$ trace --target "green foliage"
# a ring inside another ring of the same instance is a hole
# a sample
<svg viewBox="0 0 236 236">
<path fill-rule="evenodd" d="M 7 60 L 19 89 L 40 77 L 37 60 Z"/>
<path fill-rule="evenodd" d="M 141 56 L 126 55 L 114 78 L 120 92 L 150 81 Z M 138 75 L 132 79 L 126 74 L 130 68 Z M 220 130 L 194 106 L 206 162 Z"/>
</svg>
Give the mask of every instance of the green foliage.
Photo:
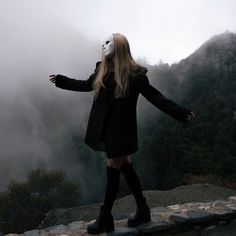
<svg viewBox="0 0 236 236">
<path fill-rule="evenodd" d="M 12 179 L 7 191 L 0 194 L 0 218 L 2 218 L 4 222 L 2 228 L 5 233 L 13 232 L 17 233 L 21 233 L 27 230 L 36 228 L 44 218 L 45 214 L 50 210 L 54 208 L 63 208 L 75 206 L 78 193 L 78 184 L 67 180 L 64 171 L 54 170 L 49 171 L 39 168 L 32 170 L 28 173 L 26 181 L 21 183 L 13 179 Z"/>
<path fill-rule="evenodd" d="M 195 119 L 187 124 L 181 124 L 173 119 L 163 114 L 155 124 L 151 123 L 147 124 L 152 128 L 152 133 L 147 137 L 141 137 L 142 143 L 141 149 L 138 155 L 137 162 L 142 164 L 140 171 L 144 181 L 143 182 L 145 187 L 150 186 L 154 189 L 169 189 L 186 183 L 186 176 L 202 176 L 214 176 L 235 183 L 236 179 L 236 95 L 236 44 L 231 42 L 236 42 L 236 34 L 232 35 L 223 35 L 222 38 L 215 38 L 216 42 L 209 41 L 198 50 L 198 52 L 193 54 L 188 58 L 175 65 L 167 68 L 165 73 L 163 65 L 158 73 L 158 67 L 154 68 L 157 76 L 160 81 L 165 81 L 165 90 L 170 92 L 172 87 L 173 75 L 175 75 L 175 81 L 179 81 L 179 78 L 182 78 L 178 85 L 175 84 L 175 97 L 169 97 L 175 101 L 177 98 L 182 100 L 178 103 L 194 111 L 198 115 Z M 142 167 L 146 164 L 147 168 Z"/>
</svg>

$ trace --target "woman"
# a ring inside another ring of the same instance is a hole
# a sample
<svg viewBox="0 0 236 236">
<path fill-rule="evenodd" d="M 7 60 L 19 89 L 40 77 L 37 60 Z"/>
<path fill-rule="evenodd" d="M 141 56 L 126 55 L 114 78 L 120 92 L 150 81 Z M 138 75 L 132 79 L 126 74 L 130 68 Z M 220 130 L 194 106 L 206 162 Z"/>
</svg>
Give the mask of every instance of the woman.
<svg viewBox="0 0 236 236">
<path fill-rule="evenodd" d="M 110 232 L 114 230 L 114 220 L 111 213 L 113 204 L 118 193 L 120 177 L 120 172 L 122 172 L 136 200 L 137 208 L 135 216 L 128 219 L 127 224 L 130 227 L 136 227 L 141 224 L 151 220 L 150 213 L 150 209 L 143 194 L 139 178 L 133 167 L 133 163 L 131 159 L 131 154 L 135 153 L 138 149 L 137 126 L 136 110 L 137 100 L 140 93 L 149 101 L 159 109 L 181 122 L 185 123 L 195 116 L 193 112 L 181 106 L 166 98 L 156 89 L 150 84 L 147 75 L 147 69 L 137 64 L 132 57 L 129 44 L 127 39 L 123 34 L 115 33 L 106 39 L 102 47 L 103 52 L 101 61 L 96 63 L 96 67 L 94 73 L 86 80 L 78 80 L 69 78 L 63 75 L 50 75 L 50 81 L 54 83 L 59 88 L 76 91 L 94 91 L 92 108 L 91 109 L 84 142 L 95 151 L 102 151 L 106 152 L 107 158 L 106 168 L 107 176 L 106 190 L 103 204 L 100 208 L 99 216 L 93 224 L 88 225 L 87 232 L 93 234 L 97 234 L 103 232 Z"/>
</svg>

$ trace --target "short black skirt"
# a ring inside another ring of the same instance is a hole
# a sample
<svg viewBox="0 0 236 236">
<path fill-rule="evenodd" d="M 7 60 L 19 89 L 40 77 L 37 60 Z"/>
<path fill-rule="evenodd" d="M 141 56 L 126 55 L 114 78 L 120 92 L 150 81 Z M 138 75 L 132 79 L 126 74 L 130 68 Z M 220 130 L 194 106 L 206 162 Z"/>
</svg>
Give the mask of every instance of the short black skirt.
<svg viewBox="0 0 236 236">
<path fill-rule="evenodd" d="M 125 156 L 133 154 L 138 150 L 136 149 L 132 151 L 130 150 L 129 152 L 125 151 L 121 151 L 120 149 L 120 153 L 115 153 L 117 154 L 112 153 L 112 154 L 107 152 L 106 146 L 105 125 L 102 130 L 102 134 L 101 135 L 99 144 L 98 149 L 98 151 L 102 151 L 105 152 L 108 159 L 113 159 L 123 156 Z"/>
</svg>

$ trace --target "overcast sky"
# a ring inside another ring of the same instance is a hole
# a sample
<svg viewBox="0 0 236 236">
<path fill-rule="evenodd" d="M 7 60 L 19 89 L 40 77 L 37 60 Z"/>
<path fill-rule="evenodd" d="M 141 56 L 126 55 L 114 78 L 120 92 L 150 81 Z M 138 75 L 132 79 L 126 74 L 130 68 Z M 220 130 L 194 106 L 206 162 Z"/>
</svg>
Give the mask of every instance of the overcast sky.
<svg viewBox="0 0 236 236">
<path fill-rule="evenodd" d="M 40 20 L 60 20 L 70 24 L 93 40 L 97 41 L 101 41 L 108 35 L 114 32 L 122 33 L 126 35 L 130 43 L 132 52 L 134 57 L 146 57 L 148 62 L 152 64 L 158 63 L 160 59 L 168 63 L 177 62 L 189 55 L 214 34 L 219 34 L 227 30 L 236 32 L 236 0 L 125 0 L 20 0 L 0 0 L 0 13 L 6 17 L 0 20 L 15 20 L 17 21 L 26 20 L 34 24 L 37 18 L 36 27 L 40 27 Z"/>
</svg>

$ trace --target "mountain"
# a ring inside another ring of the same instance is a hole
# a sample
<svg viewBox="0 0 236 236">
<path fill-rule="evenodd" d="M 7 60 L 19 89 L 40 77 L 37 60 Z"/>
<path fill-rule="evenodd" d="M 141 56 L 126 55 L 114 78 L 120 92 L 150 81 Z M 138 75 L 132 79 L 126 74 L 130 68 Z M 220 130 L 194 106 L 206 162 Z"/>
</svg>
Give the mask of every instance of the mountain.
<svg viewBox="0 0 236 236">
<path fill-rule="evenodd" d="M 164 114 L 157 116 L 153 115 L 155 107 L 148 113 L 148 118 L 141 118 L 145 125 L 141 124 L 142 132 L 140 153 L 134 158 L 137 160 L 137 167 L 142 174 L 146 189 L 154 188 L 167 189 L 172 188 L 185 183 L 195 178 L 201 180 L 203 177 L 210 181 L 226 182 L 229 181 L 231 186 L 235 186 L 236 176 L 235 172 L 236 164 L 236 63 L 236 33 L 225 32 L 221 34 L 213 36 L 188 57 L 175 64 L 170 65 L 166 64 L 157 65 L 149 68 L 151 80 L 155 87 L 161 90 L 167 97 L 188 108 L 195 112 L 197 116 L 193 121 L 185 125 L 180 124 L 173 119 Z M 150 175 L 153 177 L 150 182 Z"/>
<path fill-rule="evenodd" d="M 186 124 L 180 123 L 160 111 L 141 96 L 138 104 L 139 134 L 140 151 L 132 155 L 133 162 L 142 182 L 143 190 L 167 190 L 188 184 L 203 183 L 208 183 L 233 189 L 236 188 L 236 67 L 235 59 L 236 55 L 236 34 L 228 32 L 225 33 L 213 36 L 188 57 L 175 64 L 161 64 L 153 66 L 146 65 L 149 70 L 150 83 L 165 95 L 176 102 L 194 111 L 197 116 L 194 120 Z M 33 80 L 26 90 L 22 89 L 11 97 L 7 92 L 5 99 L 1 99 L 1 103 L 6 101 L 9 105 L 1 107 L 4 112 L 1 117 L 0 123 L 3 128 L 1 143 L 4 161 L 1 160 L 3 173 L 3 178 L 21 173 L 35 165 L 48 166 L 65 170 L 71 179 L 78 181 L 80 185 L 80 194 L 78 198 L 80 204 L 90 204 L 102 201 L 104 184 L 106 179 L 104 168 L 105 156 L 99 153 L 94 153 L 84 145 L 82 137 L 87 119 L 89 98 L 84 95 L 72 94 L 65 92 L 61 93 L 32 87 Z M 118 199 L 130 193 L 126 185 L 121 180 L 121 186 Z M 60 57 L 60 62 L 56 63 L 55 69 L 64 61 Z M 66 66 L 63 71 L 68 71 L 72 68 Z M 11 161 L 13 168 L 9 172 Z M 46 64 L 50 64 L 50 61 L 45 60 Z M 89 169 L 93 171 L 88 175 Z M 33 68 L 30 75 L 34 74 Z M 34 161 L 39 157 L 40 161 Z M 68 58 L 68 63 L 72 59 Z M 45 74 L 46 69 L 41 75 Z M 73 72 L 77 74 L 77 70 Z"/>
</svg>

